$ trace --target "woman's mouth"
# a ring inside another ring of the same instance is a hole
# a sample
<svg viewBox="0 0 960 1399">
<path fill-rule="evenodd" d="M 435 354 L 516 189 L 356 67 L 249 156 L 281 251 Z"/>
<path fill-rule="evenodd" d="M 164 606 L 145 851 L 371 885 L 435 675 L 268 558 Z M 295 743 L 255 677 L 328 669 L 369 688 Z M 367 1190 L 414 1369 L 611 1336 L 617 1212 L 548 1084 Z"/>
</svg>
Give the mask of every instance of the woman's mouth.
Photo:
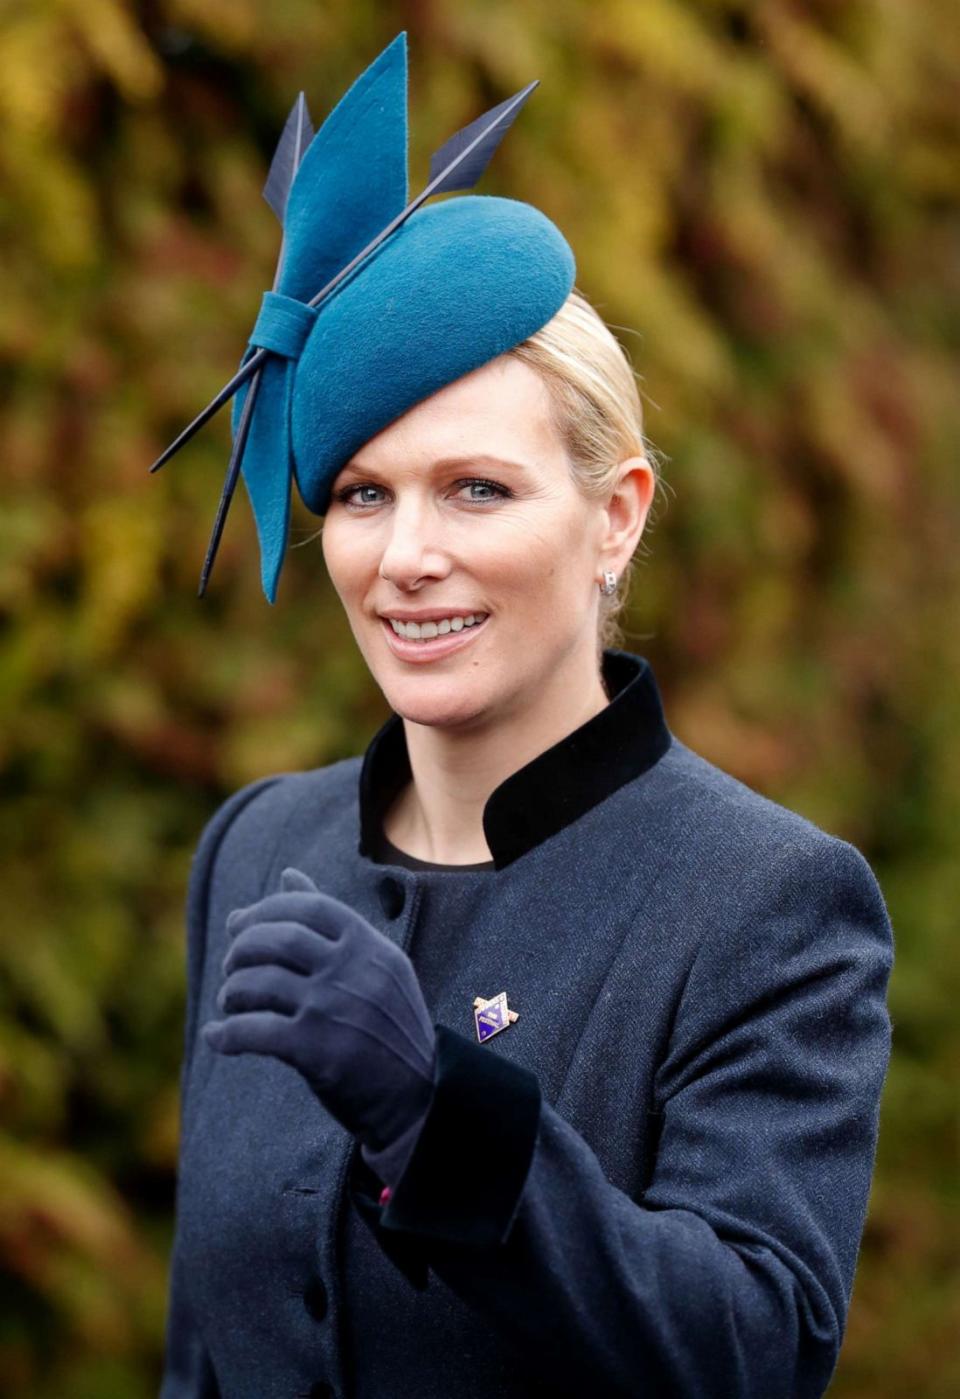
<svg viewBox="0 0 960 1399">
<path fill-rule="evenodd" d="M 440 659 L 471 644 L 477 634 L 485 628 L 489 615 L 483 611 L 470 614 L 457 614 L 436 622 L 408 623 L 384 617 L 381 620 L 388 645 L 393 653 L 400 659 L 417 662 Z"/>
</svg>

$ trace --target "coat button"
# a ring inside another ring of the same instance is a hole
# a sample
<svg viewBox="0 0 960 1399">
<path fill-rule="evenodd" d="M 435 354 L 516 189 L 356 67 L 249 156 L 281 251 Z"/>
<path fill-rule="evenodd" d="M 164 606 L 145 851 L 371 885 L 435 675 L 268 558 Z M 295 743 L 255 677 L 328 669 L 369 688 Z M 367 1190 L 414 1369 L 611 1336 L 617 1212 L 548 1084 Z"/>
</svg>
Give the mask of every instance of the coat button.
<svg viewBox="0 0 960 1399">
<path fill-rule="evenodd" d="M 305 1306 L 316 1321 L 322 1320 L 326 1314 L 328 1302 L 327 1290 L 321 1278 L 313 1276 L 306 1287 L 303 1294 Z"/>
<path fill-rule="evenodd" d="M 382 908 L 387 917 L 393 919 L 397 917 L 403 909 L 405 901 L 405 890 L 403 884 L 393 876 L 386 876 L 381 881 L 379 887 L 379 896 Z"/>
</svg>

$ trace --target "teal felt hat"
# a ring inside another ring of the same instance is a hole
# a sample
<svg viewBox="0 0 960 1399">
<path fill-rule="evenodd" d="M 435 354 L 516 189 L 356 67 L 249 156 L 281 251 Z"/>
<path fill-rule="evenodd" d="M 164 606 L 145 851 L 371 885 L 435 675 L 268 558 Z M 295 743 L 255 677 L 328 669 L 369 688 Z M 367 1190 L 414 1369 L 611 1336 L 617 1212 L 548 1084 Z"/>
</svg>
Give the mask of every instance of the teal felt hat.
<svg viewBox="0 0 960 1399">
<path fill-rule="evenodd" d="M 519 200 L 470 194 L 421 207 L 427 194 L 469 189 L 476 183 L 508 125 L 535 84 L 457 133 L 433 155 L 430 183 L 410 208 L 407 185 L 407 36 L 402 32 L 357 79 L 313 137 L 301 119 L 297 147 L 291 134 L 295 107 L 271 169 L 275 197 L 264 191 L 283 222 L 283 245 L 274 288 L 266 292 L 241 365 L 244 375 L 233 403 L 233 480 L 238 460 L 258 531 L 263 593 L 273 604 L 286 548 L 294 477 L 303 503 L 317 515 L 325 514 L 336 474 L 371 437 L 429 395 L 530 337 L 558 312 L 573 288 L 576 263 L 559 229 L 541 211 Z M 276 196 L 277 166 L 287 161 L 283 192 Z M 204 418 L 203 414 L 155 465 L 160 465 Z M 238 382 L 237 375 L 206 413 L 210 413 Z M 214 539 L 222 527 L 226 490 Z"/>
</svg>

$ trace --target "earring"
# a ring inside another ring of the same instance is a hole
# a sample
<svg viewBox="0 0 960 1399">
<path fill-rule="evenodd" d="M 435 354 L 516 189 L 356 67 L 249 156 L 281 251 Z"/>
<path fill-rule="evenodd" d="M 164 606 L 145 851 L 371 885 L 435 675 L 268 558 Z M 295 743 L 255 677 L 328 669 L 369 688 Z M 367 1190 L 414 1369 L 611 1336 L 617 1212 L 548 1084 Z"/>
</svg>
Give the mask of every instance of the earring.
<svg viewBox="0 0 960 1399">
<path fill-rule="evenodd" d="M 599 585 L 601 593 L 606 596 L 612 595 L 615 592 L 617 583 L 617 575 L 611 570 L 605 570 L 603 576 L 603 582 Z"/>
</svg>

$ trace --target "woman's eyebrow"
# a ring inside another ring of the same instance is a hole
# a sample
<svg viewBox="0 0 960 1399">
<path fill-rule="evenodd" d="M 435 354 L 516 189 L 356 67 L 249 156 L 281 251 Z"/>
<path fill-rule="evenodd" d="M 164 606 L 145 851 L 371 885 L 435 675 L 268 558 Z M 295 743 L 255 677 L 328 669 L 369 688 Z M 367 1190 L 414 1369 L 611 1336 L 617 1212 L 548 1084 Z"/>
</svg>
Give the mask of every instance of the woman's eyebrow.
<svg viewBox="0 0 960 1399">
<path fill-rule="evenodd" d="M 485 453 L 439 457 L 429 464 L 428 471 L 482 467 L 490 469 L 504 468 L 528 472 L 533 468 L 524 463 Z M 345 472 L 351 470 L 359 474 L 375 476 L 384 474 L 375 467 L 353 460 L 341 468 Z"/>
</svg>

